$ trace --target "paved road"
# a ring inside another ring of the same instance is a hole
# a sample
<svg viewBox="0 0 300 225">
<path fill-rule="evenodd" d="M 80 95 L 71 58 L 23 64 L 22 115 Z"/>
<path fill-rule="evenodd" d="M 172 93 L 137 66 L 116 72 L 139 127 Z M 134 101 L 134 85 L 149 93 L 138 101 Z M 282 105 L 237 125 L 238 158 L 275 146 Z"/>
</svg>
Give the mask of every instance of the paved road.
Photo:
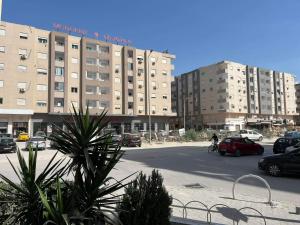
<svg viewBox="0 0 300 225">
<path fill-rule="evenodd" d="M 246 174 L 255 174 L 263 177 L 268 181 L 272 189 L 273 199 L 277 201 L 294 204 L 300 206 L 300 177 L 271 177 L 266 175 L 257 169 L 257 163 L 261 157 L 259 156 L 243 156 L 238 158 L 229 156 L 222 157 L 215 153 L 208 153 L 205 147 L 182 146 L 178 147 L 171 147 L 159 149 L 128 149 L 121 162 L 117 166 L 117 170 L 113 170 L 113 175 L 119 179 L 137 171 L 142 171 L 149 173 L 154 168 L 158 168 L 163 175 L 167 186 L 178 187 L 178 188 L 197 183 L 209 190 L 224 192 L 224 196 L 230 196 L 232 185 L 234 180 L 239 177 Z M 237 187 L 237 192 L 257 197 L 267 198 L 267 191 L 259 182 L 251 179 Z M 15 180 L 16 178 L 4 154 L 0 154 L 0 172 Z M 51 150 L 39 151 L 38 169 L 41 170 L 51 156 L 55 151 Z M 15 165 L 17 162 L 16 154 L 6 154 L 12 161 Z M 270 145 L 265 145 L 266 150 L 265 155 L 272 154 Z"/>
</svg>

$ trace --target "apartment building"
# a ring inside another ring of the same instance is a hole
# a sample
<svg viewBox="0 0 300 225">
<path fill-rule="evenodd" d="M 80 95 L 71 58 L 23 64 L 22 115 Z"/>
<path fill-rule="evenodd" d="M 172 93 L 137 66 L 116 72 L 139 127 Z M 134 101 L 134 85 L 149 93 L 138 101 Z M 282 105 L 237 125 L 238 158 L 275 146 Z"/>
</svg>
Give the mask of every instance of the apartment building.
<svg viewBox="0 0 300 225">
<path fill-rule="evenodd" d="M 178 113 L 178 123 L 180 127 L 193 128 L 199 129 L 203 127 L 209 127 L 219 129 L 237 130 L 252 125 L 257 127 L 268 126 L 285 122 L 293 124 L 293 117 L 296 113 L 295 85 L 295 77 L 291 74 L 245 65 L 230 61 L 223 61 L 218 63 L 200 68 L 190 72 L 177 76 L 172 84 L 172 110 Z"/>
<path fill-rule="evenodd" d="M 171 105 L 171 85 L 174 55 L 164 52 L 138 49 L 131 46 L 125 46 L 86 37 L 79 37 L 62 32 L 41 30 L 30 26 L 4 22 L 0 22 L 0 132 L 11 133 L 16 136 L 21 131 L 26 131 L 32 135 L 39 129 L 51 134 L 51 124 L 61 125 L 61 118 L 69 116 L 72 105 L 76 108 L 88 106 L 92 115 L 96 116 L 105 110 L 112 120 L 110 126 L 114 127 L 120 132 L 131 132 L 135 130 L 148 130 L 149 112 L 151 117 L 151 126 L 153 130 L 166 130 L 169 126 L 169 118 L 173 116 Z"/>
<path fill-rule="evenodd" d="M 295 85 L 296 95 L 296 110 L 297 114 L 294 118 L 296 125 L 298 125 L 299 127 L 300 123 L 300 83 L 296 83 Z"/>
</svg>

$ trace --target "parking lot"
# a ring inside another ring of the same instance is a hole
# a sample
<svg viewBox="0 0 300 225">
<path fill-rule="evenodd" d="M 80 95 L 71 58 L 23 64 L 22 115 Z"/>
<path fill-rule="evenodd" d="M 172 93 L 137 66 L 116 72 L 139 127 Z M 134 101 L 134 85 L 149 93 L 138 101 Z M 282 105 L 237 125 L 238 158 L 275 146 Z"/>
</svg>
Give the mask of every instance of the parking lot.
<svg viewBox="0 0 300 225">
<path fill-rule="evenodd" d="M 122 160 L 117 166 L 117 170 L 113 170 L 112 175 L 120 179 L 125 177 L 134 172 L 141 171 L 148 173 L 154 168 L 159 169 L 164 177 L 165 185 L 169 187 L 185 187 L 196 184 L 207 190 L 215 191 L 223 193 L 227 195 L 231 193 L 233 182 L 239 177 L 246 174 L 253 174 L 258 175 L 267 180 L 272 189 L 272 196 L 273 200 L 287 203 L 292 203 L 299 206 L 300 202 L 299 193 L 300 195 L 300 177 L 295 176 L 281 177 L 270 177 L 263 172 L 258 170 L 257 163 L 262 156 L 253 155 L 237 157 L 227 156 L 224 157 L 215 152 L 207 153 L 207 143 L 196 143 L 192 147 L 193 143 L 189 143 L 186 147 L 184 143 L 174 146 L 162 146 L 158 148 L 145 147 L 139 148 L 125 148 L 126 152 Z M 250 179 L 242 182 L 237 188 L 238 192 L 250 196 L 267 199 L 267 191 L 261 183 L 255 180 Z M 16 153 L 0 154 L 0 164 L 1 162 L 0 172 L 11 178 L 16 179 L 10 166 L 6 158 L 7 155 L 16 166 L 17 160 Z M 38 161 L 38 170 L 41 170 L 55 151 L 47 149 L 39 152 Z M 264 143 L 265 151 L 265 155 L 272 155 L 272 147 L 271 143 Z M 18 145 L 21 149 L 25 143 L 18 143 Z M 27 152 L 23 151 L 24 155 Z"/>
</svg>

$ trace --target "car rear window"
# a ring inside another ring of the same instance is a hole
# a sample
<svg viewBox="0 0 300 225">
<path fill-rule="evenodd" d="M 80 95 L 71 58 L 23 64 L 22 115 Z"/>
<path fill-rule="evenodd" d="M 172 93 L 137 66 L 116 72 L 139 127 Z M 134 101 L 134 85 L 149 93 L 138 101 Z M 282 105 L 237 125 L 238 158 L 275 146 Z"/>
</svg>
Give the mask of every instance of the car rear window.
<svg viewBox="0 0 300 225">
<path fill-rule="evenodd" d="M 1 143 L 9 143 L 13 142 L 13 139 L 11 138 L 7 139 L 9 138 L 4 138 L 6 139 L 1 139 Z"/>
<path fill-rule="evenodd" d="M 241 129 L 240 134 L 247 134 L 247 131 L 246 130 L 242 130 Z"/>
</svg>

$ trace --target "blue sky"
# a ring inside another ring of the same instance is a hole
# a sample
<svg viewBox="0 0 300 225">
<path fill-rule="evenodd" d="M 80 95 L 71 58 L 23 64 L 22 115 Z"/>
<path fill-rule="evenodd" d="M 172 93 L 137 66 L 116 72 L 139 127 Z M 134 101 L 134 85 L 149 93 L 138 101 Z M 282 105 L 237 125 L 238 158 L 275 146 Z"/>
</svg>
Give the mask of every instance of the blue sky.
<svg viewBox="0 0 300 225">
<path fill-rule="evenodd" d="M 146 0 L 110 0 L 106 1 L 92 0 L 50 0 L 46 1 L 30 0 L 25 1 L 17 0 L 3 0 L 3 20 L 18 23 L 30 25 L 46 29 L 51 29 L 54 22 L 66 24 L 85 29 L 92 33 L 96 31 L 102 34 L 109 34 L 130 39 L 135 47 L 149 49 L 162 50 L 167 49 L 172 53 L 176 54 L 175 68 L 174 75 L 189 71 L 199 67 L 217 62 L 226 59 L 252 65 L 294 73 L 300 79 L 300 0 Z"/>
</svg>

